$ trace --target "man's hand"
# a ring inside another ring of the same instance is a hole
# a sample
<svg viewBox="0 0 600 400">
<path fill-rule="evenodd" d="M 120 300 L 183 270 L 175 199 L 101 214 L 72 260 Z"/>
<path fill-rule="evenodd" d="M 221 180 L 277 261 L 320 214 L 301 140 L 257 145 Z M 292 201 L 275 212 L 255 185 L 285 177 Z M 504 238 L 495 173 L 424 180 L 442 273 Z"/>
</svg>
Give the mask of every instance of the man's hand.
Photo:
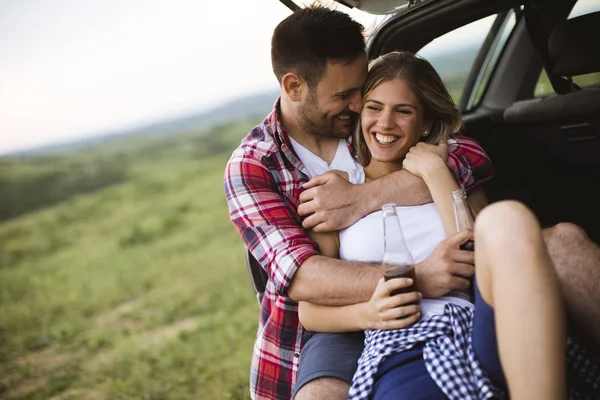
<svg viewBox="0 0 600 400">
<path fill-rule="evenodd" d="M 350 184 L 346 179 L 331 171 L 314 177 L 303 186 L 305 190 L 301 193 L 300 198 L 301 203 L 298 209 L 299 216 L 306 217 L 303 222 L 304 229 L 311 229 L 317 232 L 324 232 L 342 229 L 351 225 L 357 221 L 362 217 L 361 212 L 357 209 L 360 199 L 360 189 L 358 185 Z"/>
<path fill-rule="evenodd" d="M 473 237 L 473 231 L 460 231 L 441 242 L 427 258 L 416 266 L 417 283 L 419 291 L 422 292 L 424 297 L 435 298 L 441 297 L 452 290 L 466 289 L 470 286 L 469 278 L 474 275 L 474 253 L 471 251 L 464 251 L 459 249 L 460 245 Z"/>
<path fill-rule="evenodd" d="M 433 173 L 439 168 L 447 168 L 446 162 L 448 158 L 448 146 L 446 138 L 440 140 L 439 144 L 437 145 L 428 144 L 423 142 L 418 143 L 409 150 L 403 162 L 403 168 L 414 175 L 424 179 L 426 178 L 428 174 Z"/>
</svg>

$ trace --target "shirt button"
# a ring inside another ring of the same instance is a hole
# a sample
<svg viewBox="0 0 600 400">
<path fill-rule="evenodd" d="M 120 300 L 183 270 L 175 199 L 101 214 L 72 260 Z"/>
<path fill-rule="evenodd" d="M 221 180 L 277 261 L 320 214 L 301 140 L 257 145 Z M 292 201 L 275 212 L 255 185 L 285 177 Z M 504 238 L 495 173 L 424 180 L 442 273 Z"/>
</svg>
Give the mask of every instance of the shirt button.
<svg viewBox="0 0 600 400">
<path fill-rule="evenodd" d="M 294 356 L 294 358 L 299 358 L 299 353 L 295 353 Z"/>
</svg>

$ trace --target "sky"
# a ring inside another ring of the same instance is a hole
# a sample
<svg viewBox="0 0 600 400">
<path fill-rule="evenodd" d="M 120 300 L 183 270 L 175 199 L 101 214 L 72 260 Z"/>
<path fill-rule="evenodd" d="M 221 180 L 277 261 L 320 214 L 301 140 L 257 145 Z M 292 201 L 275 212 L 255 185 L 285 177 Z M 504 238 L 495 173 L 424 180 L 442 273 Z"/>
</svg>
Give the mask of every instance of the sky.
<svg viewBox="0 0 600 400">
<path fill-rule="evenodd" d="M 277 89 L 277 83 L 270 66 L 270 39 L 275 26 L 292 12 L 278 0 L 170 0 L 0 0 L 0 154 L 107 133 L 125 130 L 214 108 L 239 97 Z M 375 21 L 360 12 L 339 6 L 368 28 L 373 28 Z"/>
<path fill-rule="evenodd" d="M 292 12 L 277 0 L 0 0 L 0 155 L 14 151 L 106 133 L 120 131 L 211 109 L 243 96 L 277 89 L 277 82 L 270 69 L 270 40 L 274 27 Z M 352 16 L 369 28 L 374 27 L 374 21 L 355 9 L 349 11 Z M 463 32 L 452 40 L 457 43 L 479 36 L 468 32 Z M 449 44 L 440 38 L 430 46 L 447 49 Z"/>
<path fill-rule="evenodd" d="M 55 0 L 0 0 L 0 151 L 0 155 L 32 147 L 127 129 L 211 109 L 238 97 L 277 89 L 277 83 L 270 66 L 270 41 L 273 28 L 292 12 L 278 0 Z"/>
<path fill-rule="evenodd" d="M 291 12 L 277 0 L 234 1 L 180 0 L 1 0 L 0 6 L 0 153 L 146 124 L 215 107 L 237 97 L 257 92 L 277 89 L 277 84 L 270 67 L 270 37 L 275 26 Z"/>
</svg>

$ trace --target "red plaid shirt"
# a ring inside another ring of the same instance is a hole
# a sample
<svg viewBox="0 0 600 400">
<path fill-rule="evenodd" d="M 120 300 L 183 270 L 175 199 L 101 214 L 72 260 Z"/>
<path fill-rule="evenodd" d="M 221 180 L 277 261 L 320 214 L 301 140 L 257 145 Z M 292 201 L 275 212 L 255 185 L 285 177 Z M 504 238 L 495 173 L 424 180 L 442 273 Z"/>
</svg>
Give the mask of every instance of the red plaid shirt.
<svg viewBox="0 0 600 400">
<path fill-rule="evenodd" d="M 301 219 L 297 213 L 302 184 L 308 181 L 305 168 L 295 153 L 288 137 L 279 121 L 277 102 L 272 113 L 246 136 L 239 147 L 234 151 L 225 169 L 225 190 L 231 218 L 247 247 L 267 272 L 269 278 L 260 309 L 259 327 L 255 343 L 251 368 L 250 387 L 252 399 L 289 399 L 296 375 L 304 330 L 299 322 L 296 303 L 287 296 L 287 290 L 296 271 L 306 259 L 318 253 L 316 244 L 309 239 L 301 225 Z M 463 136 L 457 136 L 449 140 L 449 153 L 448 165 L 454 172 L 460 184 L 470 189 L 490 179 L 494 173 L 492 165 L 486 154 L 474 140 Z"/>
</svg>

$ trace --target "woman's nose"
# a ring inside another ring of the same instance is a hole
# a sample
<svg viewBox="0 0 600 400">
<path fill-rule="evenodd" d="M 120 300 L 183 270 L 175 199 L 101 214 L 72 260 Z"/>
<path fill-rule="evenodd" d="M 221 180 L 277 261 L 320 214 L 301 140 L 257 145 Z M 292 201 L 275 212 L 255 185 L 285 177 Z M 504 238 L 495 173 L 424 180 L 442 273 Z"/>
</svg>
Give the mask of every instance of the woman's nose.
<svg viewBox="0 0 600 400">
<path fill-rule="evenodd" d="M 394 119 L 392 113 L 388 111 L 383 111 L 380 115 L 377 121 L 377 125 L 380 127 L 384 128 L 389 129 L 394 127 Z"/>
</svg>

